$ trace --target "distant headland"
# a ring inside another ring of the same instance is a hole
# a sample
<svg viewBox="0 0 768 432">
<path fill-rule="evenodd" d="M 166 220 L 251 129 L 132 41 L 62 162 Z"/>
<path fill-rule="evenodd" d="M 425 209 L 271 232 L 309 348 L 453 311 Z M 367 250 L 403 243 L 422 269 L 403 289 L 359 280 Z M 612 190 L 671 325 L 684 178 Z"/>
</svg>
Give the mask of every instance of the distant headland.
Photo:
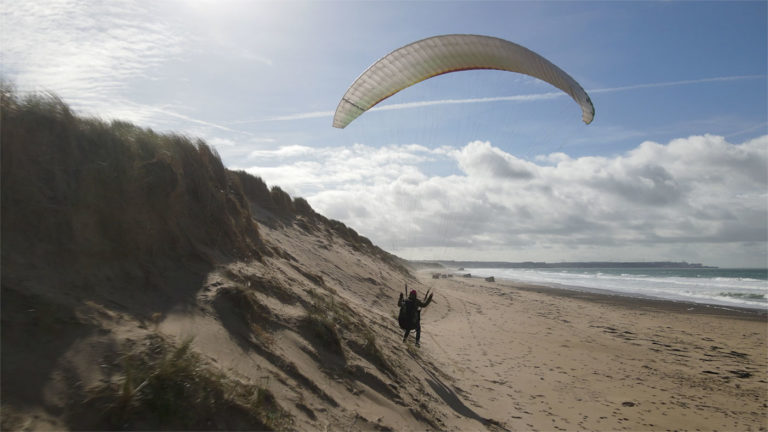
<svg viewBox="0 0 768 432">
<path fill-rule="evenodd" d="M 430 260 L 416 260 L 411 262 L 414 266 L 421 267 L 488 268 L 668 268 L 672 269 L 689 268 L 718 268 L 713 266 L 707 266 L 697 263 L 661 261 L 647 262 L 626 262 L 604 261 L 576 262 L 561 262 L 553 263 L 528 261 L 524 262 L 482 261 L 466 261 L 444 260 L 428 261 Z"/>
</svg>

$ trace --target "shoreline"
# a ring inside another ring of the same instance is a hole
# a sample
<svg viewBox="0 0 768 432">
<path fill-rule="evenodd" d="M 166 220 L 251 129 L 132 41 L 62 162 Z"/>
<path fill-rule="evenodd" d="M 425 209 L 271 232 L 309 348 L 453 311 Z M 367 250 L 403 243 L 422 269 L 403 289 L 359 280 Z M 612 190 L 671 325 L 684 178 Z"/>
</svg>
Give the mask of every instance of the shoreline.
<svg viewBox="0 0 768 432">
<path fill-rule="evenodd" d="M 714 304 L 682 300 L 667 299 L 638 294 L 620 292 L 597 288 L 575 286 L 569 287 L 538 284 L 529 282 L 518 281 L 501 277 L 495 277 L 495 284 L 508 286 L 515 289 L 539 292 L 556 296 L 572 298 L 632 308 L 642 308 L 650 310 L 685 313 L 715 315 L 768 322 L 768 308 L 763 309 L 743 306 Z M 451 270 L 452 278 L 463 278 L 483 281 L 486 277 L 480 276 L 463 277 L 457 270 Z M 430 270 L 420 270 L 417 272 L 425 272 Z"/>
<path fill-rule="evenodd" d="M 579 289 L 574 289 L 532 284 L 498 278 L 494 283 L 504 286 L 508 286 L 514 289 L 541 293 L 559 297 L 571 298 L 634 309 L 641 309 L 688 314 L 723 316 L 733 318 L 768 322 L 768 310 L 734 306 L 726 306 L 693 302 L 687 301 L 635 296 L 627 294 L 608 292 L 598 292 Z"/>
</svg>

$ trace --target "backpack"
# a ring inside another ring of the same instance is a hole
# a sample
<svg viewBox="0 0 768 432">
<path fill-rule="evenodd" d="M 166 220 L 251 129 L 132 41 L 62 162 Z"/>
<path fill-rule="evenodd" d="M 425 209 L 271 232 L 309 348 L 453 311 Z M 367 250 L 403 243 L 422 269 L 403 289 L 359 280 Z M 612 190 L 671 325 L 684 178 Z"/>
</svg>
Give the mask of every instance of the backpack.
<svg viewBox="0 0 768 432">
<path fill-rule="evenodd" d="M 417 306 L 415 301 L 409 300 L 405 300 L 400 308 L 398 319 L 399 325 L 401 329 L 408 330 L 416 329 Z"/>
</svg>

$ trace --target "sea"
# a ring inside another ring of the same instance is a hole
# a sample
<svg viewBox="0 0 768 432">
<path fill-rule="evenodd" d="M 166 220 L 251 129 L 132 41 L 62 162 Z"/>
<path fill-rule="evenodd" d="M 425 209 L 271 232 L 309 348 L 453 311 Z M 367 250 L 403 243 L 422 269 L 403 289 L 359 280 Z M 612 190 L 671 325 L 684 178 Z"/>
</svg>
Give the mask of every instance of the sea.
<svg viewBox="0 0 768 432">
<path fill-rule="evenodd" d="M 487 277 L 492 276 L 496 278 L 545 286 L 643 298 L 650 298 L 706 304 L 727 307 L 735 307 L 768 310 L 768 269 L 690 268 L 544 268 L 540 269 L 500 268 L 467 268 L 458 273 Z"/>
</svg>

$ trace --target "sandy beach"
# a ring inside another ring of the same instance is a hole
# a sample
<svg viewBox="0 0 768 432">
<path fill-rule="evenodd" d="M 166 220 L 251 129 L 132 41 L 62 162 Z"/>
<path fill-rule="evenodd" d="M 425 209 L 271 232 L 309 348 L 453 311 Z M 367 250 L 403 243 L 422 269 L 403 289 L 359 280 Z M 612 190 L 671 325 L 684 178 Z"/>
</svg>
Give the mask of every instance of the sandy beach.
<svg viewBox="0 0 768 432">
<path fill-rule="evenodd" d="M 264 387 L 288 417 L 276 430 L 480 431 L 529 430 L 665 431 L 670 430 L 744 431 L 768 429 L 767 321 L 765 313 L 585 293 L 459 276 L 433 279 L 430 271 L 415 272 L 416 280 L 356 251 L 337 237 L 320 238 L 296 228 L 261 230 L 271 244 L 279 244 L 288 254 L 259 263 L 234 263 L 210 272 L 192 298 L 150 318 L 108 306 L 106 299 L 77 306 L 78 321 L 95 330 L 84 335 L 79 328 L 39 328 L 24 315 L 47 306 L 31 297 L 16 299 L 9 290 L 3 300 L 22 302 L 17 312 L 3 311 L 5 348 L 4 367 L 15 374 L 4 375 L 5 406 L 4 430 L 77 429 L 102 425 L 99 410 L 80 405 L 97 392 L 118 394 L 126 378 L 123 359 L 164 344 L 177 345 L 188 339 L 205 367 L 225 374 L 233 387 Z M 415 348 L 413 336 L 404 344 L 396 318 L 396 302 L 405 280 L 422 295 L 431 288 L 435 302 L 423 311 L 421 348 Z M 335 349 L 306 324 L 309 311 L 318 305 L 337 335 Z M 247 419 L 217 414 L 202 418 L 196 427 L 214 429 L 250 428 Z M 75 341 L 70 345 L 28 343 L 66 336 Z M 73 316 L 48 317 L 50 324 L 75 322 Z M 165 428 L 184 429 L 184 423 L 172 423 Z M 81 389 L 82 393 L 68 396 L 67 389 Z M 43 364 L 46 358 L 57 359 L 53 365 Z"/>
<path fill-rule="evenodd" d="M 768 427 L 768 377 L 766 373 L 766 320 L 765 313 L 710 308 L 696 305 L 600 295 L 460 277 L 433 279 L 427 272 L 420 273 L 421 282 L 437 291 L 438 303 L 424 311 L 423 324 L 425 339 L 421 351 L 455 379 L 456 388 L 466 401 L 466 408 L 483 417 L 496 419 L 511 430 L 764 430 Z"/>
<path fill-rule="evenodd" d="M 293 378 L 283 383 L 277 370 L 269 387 L 284 407 L 304 407 L 293 411 L 296 430 L 323 428 L 336 431 L 350 425 L 367 430 L 659 430 L 765 430 L 768 426 L 767 321 L 765 312 L 717 308 L 691 304 L 604 295 L 459 276 L 432 279 L 432 271 L 413 272 L 417 279 L 408 284 L 423 296 L 429 288 L 435 293 L 435 302 L 422 312 L 422 347 L 415 348 L 413 335 L 405 345 L 395 319 L 397 297 L 402 288 L 402 277 L 337 245 L 329 249 L 301 249 L 311 238 L 295 230 L 265 231 L 267 237 L 322 274 L 330 274 L 331 268 L 361 269 L 338 280 L 326 279 L 338 301 L 348 304 L 375 336 L 376 342 L 394 369 L 394 375 L 378 369 L 344 348 L 345 371 L 354 371 L 352 380 L 335 371 L 323 349 L 303 342 L 308 335 L 285 330 L 275 334 L 275 352 L 295 363 L 297 369 L 323 392 L 319 397 Z M 170 314 L 160 326 L 160 331 L 180 337 L 194 332 L 200 352 L 214 353 L 219 366 L 232 367 L 254 379 L 266 373 L 262 366 L 252 364 L 253 353 L 234 346 L 218 325 L 194 323 L 187 314 Z M 260 296 L 266 305 L 289 321 L 293 310 Z M 374 274 L 381 283 L 370 287 L 360 282 L 365 274 Z M 355 330 L 341 328 L 345 335 Z"/>
</svg>

